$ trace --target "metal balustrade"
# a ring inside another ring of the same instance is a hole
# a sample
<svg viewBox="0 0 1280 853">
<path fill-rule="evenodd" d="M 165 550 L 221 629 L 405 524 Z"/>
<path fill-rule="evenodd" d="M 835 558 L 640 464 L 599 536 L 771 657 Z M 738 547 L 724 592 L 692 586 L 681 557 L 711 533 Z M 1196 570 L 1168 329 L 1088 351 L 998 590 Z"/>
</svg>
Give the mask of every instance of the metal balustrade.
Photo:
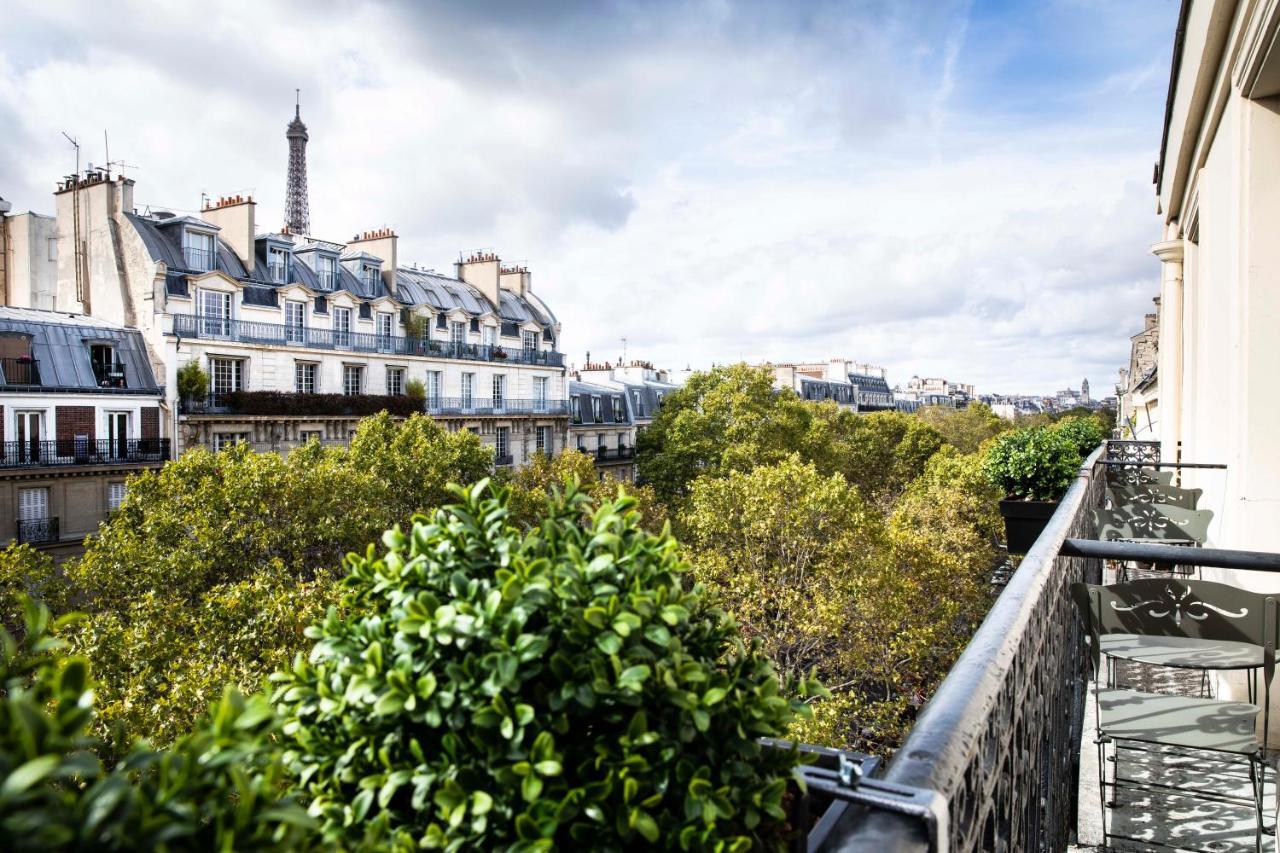
<svg viewBox="0 0 1280 853">
<path fill-rule="evenodd" d="M 261 404 L 252 397 L 255 392 L 244 392 L 244 399 L 237 399 L 237 393 L 212 393 L 199 400 L 185 400 L 180 403 L 181 413 L 189 414 L 295 415 L 299 417 L 358 416 L 373 403 L 381 400 L 396 400 L 392 414 L 404 414 L 409 397 L 401 395 L 351 395 L 287 392 L 270 392 L 271 400 Z M 426 397 L 415 410 L 438 416 L 505 416 L 522 415 L 562 417 L 568 413 L 568 401 L 555 399 Z M 279 398 L 296 399 L 296 412 L 281 412 Z"/>
<path fill-rule="evenodd" d="M 38 360 L 28 358 L 0 358 L 0 371 L 3 371 L 4 384 L 13 385 L 41 386 Z"/>
<path fill-rule="evenodd" d="M 433 340 L 401 336 L 284 325 L 189 314 L 174 314 L 173 319 L 173 333 L 181 337 L 280 346 L 293 346 L 343 352 L 375 353 L 527 365 L 563 367 L 564 355 L 558 352 Z"/>
<path fill-rule="evenodd" d="M 20 543 L 41 544 L 56 543 L 60 538 L 60 521 L 57 516 L 37 519 L 16 519 L 16 541 Z"/>
<path fill-rule="evenodd" d="M 109 439 L 97 440 L 72 438 L 40 441 L 8 441 L 0 443 L 0 469 L 132 463 L 160 463 L 170 459 L 170 439 L 164 438 L 114 440 Z"/>
</svg>

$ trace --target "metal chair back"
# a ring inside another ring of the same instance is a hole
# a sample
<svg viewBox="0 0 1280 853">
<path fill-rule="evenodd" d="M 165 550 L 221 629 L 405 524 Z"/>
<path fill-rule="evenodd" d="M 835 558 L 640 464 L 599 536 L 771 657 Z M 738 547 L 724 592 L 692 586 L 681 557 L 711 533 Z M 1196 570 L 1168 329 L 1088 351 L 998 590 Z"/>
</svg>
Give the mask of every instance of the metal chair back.
<svg viewBox="0 0 1280 853">
<path fill-rule="evenodd" d="M 1152 484 L 1169 486 L 1173 483 L 1174 472 L 1145 467 L 1117 466 L 1108 466 L 1106 473 L 1106 481 L 1108 486 L 1112 488 L 1123 485 L 1133 485 Z"/>
<path fill-rule="evenodd" d="M 1195 510 L 1203 493 L 1202 488 L 1187 489 L 1153 483 L 1127 484 L 1107 488 L 1108 498 L 1114 507 L 1143 504 L 1161 504 L 1186 509 Z"/>
<path fill-rule="evenodd" d="M 1157 503 L 1142 503 L 1119 506 L 1112 509 L 1093 510 L 1099 540 L 1110 541 L 1121 539 L 1147 539 L 1191 542 L 1202 546 L 1206 539 L 1208 527 L 1213 517 L 1212 510 L 1194 510 Z"/>
<path fill-rule="evenodd" d="M 1275 650 L 1280 638 L 1280 613 L 1277 596 L 1259 593 L 1216 582 L 1173 578 L 1143 578 L 1107 586 L 1078 583 L 1072 585 L 1071 592 L 1081 616 L 1088 626 L 1091 640 L 1090 658 L 1096 674 L 1099 666 L 1099 635 L 1116 633 L 1242 642 L 1260 646 L 1264 651 L 1264 677 L 1266 685 L 1270 685 L 1275 670 Z"/>
</svg>

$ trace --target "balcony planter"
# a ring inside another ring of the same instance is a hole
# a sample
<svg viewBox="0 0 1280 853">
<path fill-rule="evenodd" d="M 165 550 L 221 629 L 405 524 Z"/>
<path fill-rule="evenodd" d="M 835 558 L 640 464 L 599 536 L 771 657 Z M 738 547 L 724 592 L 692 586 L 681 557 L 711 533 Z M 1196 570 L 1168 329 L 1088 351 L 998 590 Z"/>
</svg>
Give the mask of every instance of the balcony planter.
<svg viewBox="0 0 1280 853">
<path fill-rule="evenodd" d="M 506 351 L 501 349 L 495 349 L 492 353 L 493 358 L 497 360 L 503 360 L 507 359 L 508 355 Z"/>
<path fill-rule="evenodd" d="M 1006 498 L 999 503 L 1001 514 L 1005 520 L 1007 546 L 1010 553 L 1026 553 L 1040 535 L 1079 469 L 1081 458 L 1074 440 L 1050 427 L 1031 427 L 1001 434 L 993 443 L 984 462 L 984 472 L 989 480 L 1004 491 Z"/>
<path fill-rule="evenodd" d="M 999 509 L 1004 520 L 1008 552 L 1016 554 L 1026 554 L 1042 533 L 1049 520 L 1059 505 L 1059 501 L 1033 501 L 1017 499 L 1006 499 L 999 502 Z"/>
</svg>

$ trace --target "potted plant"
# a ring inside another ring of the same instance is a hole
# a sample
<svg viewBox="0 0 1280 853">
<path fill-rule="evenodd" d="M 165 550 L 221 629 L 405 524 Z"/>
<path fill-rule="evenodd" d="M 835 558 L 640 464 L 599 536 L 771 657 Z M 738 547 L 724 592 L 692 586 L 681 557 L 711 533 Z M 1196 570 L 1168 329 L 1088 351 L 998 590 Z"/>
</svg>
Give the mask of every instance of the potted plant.
<svg viewBox="0 0 1280 853">
<path fill-rule="evenodd" d="M 508 356 L 506 351 L 500 347 L 496 347 L 492 352 L 493 358 L 500 360 L 505 360 Z"/>
<path fill-rule="evenodd" d="M 1005 433 L 994 439 L 984 462 L 984 472 L 990 481 L 1005 491 L 1006 498 L 998 503 L 1005 522 L 1008 551 L 1012 553 L 1026 553 L 1040 535 L 1078 471 L 1081 457 L 1071 436 L 1051 427 L 1038 426 Z"/>
<path fill-rule="evenodd" d="M 208 391 L 210 381 L 208 373 L 202 368 L 198 361 L 192 360 L 177 370 L 177 388 L 179 399 L 184 409 L 190 410 L 194 405 L 203 403 L 205 395 Z"/>
</svg>

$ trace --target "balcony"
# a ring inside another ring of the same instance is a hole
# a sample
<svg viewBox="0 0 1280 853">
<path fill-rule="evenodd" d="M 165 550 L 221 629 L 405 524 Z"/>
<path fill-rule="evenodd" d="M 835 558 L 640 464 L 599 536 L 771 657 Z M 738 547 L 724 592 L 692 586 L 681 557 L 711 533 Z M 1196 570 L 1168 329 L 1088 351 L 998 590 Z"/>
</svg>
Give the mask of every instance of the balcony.
<svg viewBox="0 0 1280 853">
<path fill-rule="evenodd" d="M 49 467 L 123 464 L 128 463 L 162 463 L 170 458 L 170 440 L 166 438 L 111 440 L 64 439 L 40 441 L 9 441 L 0 443 L 0 470 Z"/>
<path fill-rule="evenodd" d="M 595 457 L 597 462 L 612 461 L 623 461 L 632 459 L 634 456 L 634 449 L 629 447 L 608 448 L 602 446 L 596 448 Z"/>
<path fill-rule="evenodd" d="M 257 416 L 332 417 L 363 417 L 386 411 L 393 415 L 404 417 L 423 412 L 436 416 L 490 416 L 494 417 L 529 416 L 563 417 L 567 411 L 567 400 L 553 400 L 505 398 L 498 399 L 429 397 L 424 399 L 398 395 L 362 394 L 357 395 L 261 391 L 231 391 L 210 394 L 201 399 L 181 401 L 180 412 L 189 415 L 218 415 L 223 414 Z"/>
<path fill-rule="evenodd" d="M 509 454 L 500 454 L 495 455 L 494 462 L 495 466 L 500 467 L 509 467 L 513 465 L 513 456 Z"/>
<path fill-rule="evenodd" d="M 96 384 L 101 388 L 110 388 L 123 389 L 128 387 L 125 365 L 121 362 L 93 362 L 92 367 Z"/>
<path fill-rule="evenodd" d="M 26 357 L 0 358 L 0 371 L 2 371 L 5 384 L 9 386 L 40 386 L 41 384 L 38 360 Z"/>
<path fill-rule="evenodd" d="M 214 270 L 216 266 L 216 255 L 213 250 L 186 246 L 183 250 L 184 259 L 188 269 L 201 272 Z"/>
<path fill-rule="evenodd" d="M 960 657 L 920 715 L 899 751 L 875 777 L 847 777 L 835 796 L 862 809 L 843 821 L 824 849 L 894 851 L 1067 850 L 1078 844 L 1116 851 L 1162 849 L 1253 850 L 1260 834 L 1275 832 L 1274 752 L 1262 762 L 1264 781 L 1256 785 L 1240 761 L 1232 765 L 1218 752 L 1167 745 L 1191 731 L 1208 731 L 1207 741 L 1222 737 L 1225 711 L 1194 710 L 1163 726 L 1144 702 L 1209 702 L 1202 692 L 1220 690 L 1222 672 L 1111 658 L 1102 675 L 1128 694 L 1118 704 L 1099 697 L 1088 651 L 1099 635 L 1080 618 L 1071 591 L 1073 583 L 1115 583 L 1121 567 L 1128 577 L 1155 577 L 1153 589 L 1195 577 L 1199 566 L 1280 573 L 1280 555 L 1109 538 L 1102 542 L 1097 525 L 1108 517 L 1094 512 L 1116 501 L 1131 473 L 1175 471 L 1162 479 L 1179 478 L 1186 469 L 1223 469 L 1225 465 L 1160 462 L 1158 443 L 1115 442 L 1093 454 Z M 1193 595 L 1178 610 L 1149 607 L 1149 615 L 1111 617 L 1135 634 L 1109 636 L 1149 638 L 1166 650 L 1184 648 L 1165 638 L 1203 636 L 1206 614 Z M 1139 733 L 1095 735 L 1100 713 L 1113 727 L 1117 716 L 1135 723 Z M 1250 586 L 1260 590 L 1280 588 L 1280 578 L 1252 574 Z M 1179 626 L 1151 634 L 1137 628 L 1143 618 Z M 1233 703 L 1219 702 L 1239 710 L 1248 680 L 1239 675 Z M 1252 742 L 1253 719 L 1229 730 Z M 1274 619 L 1274 604 L 1255 608 L 1258 618 Z M 1134 600 L 1133 612 L 1161 602 Z M 1230 611 L 1217 620 L 1237 631 Z M 1256 820 L 1255 803 L 1261 801 L 1263 820 Z M 1259 661 L 1271 654 L 1256 646 Z M 1130 699 L 1136 689 L 1148 699 Z"/>
<path fill-rule="evenodd" d="M 173 317 L 173 333 L 179 337 L 344 352 L 392 354 L 396 355 L 555 367 L 563 367 L 563 354 L 557 352 L 528 350 L 491 345 L 457 343 L 408 337 L 291 326 L 176 313 Z M 372 315 L 360 314 L 367 319 Z"/>
<path fill-rule="evenodd" d="M 49 544 L 58 542 L 60 537 L 59 517 L 48 517 L 36 519 L 19 519 L 15 520 L 16 528 L 16 541 L 20 543 L 37 544 Z"/>
</svg>

